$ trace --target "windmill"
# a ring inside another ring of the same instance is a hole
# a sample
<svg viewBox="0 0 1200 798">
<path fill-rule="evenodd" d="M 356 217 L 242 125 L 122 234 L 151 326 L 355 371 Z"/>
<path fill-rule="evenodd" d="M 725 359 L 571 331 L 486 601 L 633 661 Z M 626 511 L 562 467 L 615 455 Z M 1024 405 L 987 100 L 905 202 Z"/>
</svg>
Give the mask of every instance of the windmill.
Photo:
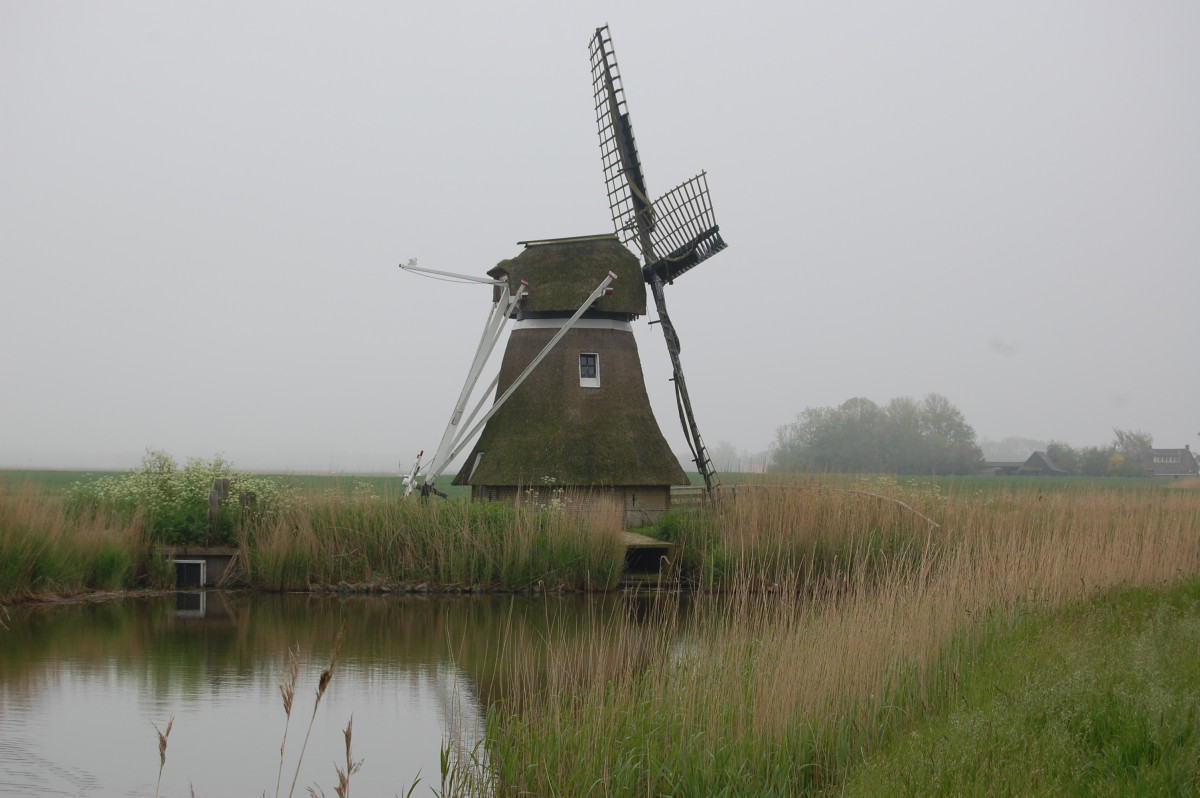
<svg viewBox="0 0 1200 798">
<path fill-rule="evenodd" d="M 672 365 L 675 390 L 680 418 L 693 459 L 709 493 L 713 492 L 717 477 L 697 426 L 680 361 L 680 342 L 666 307 L 664 286 L 726 247 L 714 219 L 705 171 L 680 185 L 653 202 L 649 201 L 608 26 L 597 29 L 590 45 L 593 86 L 604 176 L 614 227 L 622 243 L 635 245 L 642 255 L 642 274 L 652 293 Z"/>
<path fill-rule="evenodd" d="M 427 467 L 423 492 L 430 492 L 445 467 L 479 434 L 453 484 L 471 486 L 474 497 L 505 500 L 531 489 L 549 492 L 564 488 L 581 488 L 621 502 L 627 524 L 650 520 L 670 505 L 670 486 L 688 482 L 658 426 L 649 403 L 631 322 L 646 312 L 646 285 L 650 286 L 671 357 L 680 416 L 694 460 L 710 493 L 716 478 L 696 425 L 679 360 L 679 340 L 666 310 L 663 286 L 725 246 L 714 223 L 704 173 L 650 204 L 646 195 L 607 28 L 597 29 L 592 56 L 602 157 L 616 234 L 517 242 L 526 248 L 517 257 L 502 261 L 482 278 L 418 268 L 413 260 L 400 268 L 493 285 L 493 307 L 464 386 L 436 454 Z M 498 374 L 469 416 L 465 409 L 504 325 L 515 319 Z M 494 389 L 495 401 L 480 421 L 473 421 Z M 406 483 L 411 491 L 420 470 L 419 458 Z M 626 246 L 632 241 L 643 255 L 640 259 Z"/>
</svg>

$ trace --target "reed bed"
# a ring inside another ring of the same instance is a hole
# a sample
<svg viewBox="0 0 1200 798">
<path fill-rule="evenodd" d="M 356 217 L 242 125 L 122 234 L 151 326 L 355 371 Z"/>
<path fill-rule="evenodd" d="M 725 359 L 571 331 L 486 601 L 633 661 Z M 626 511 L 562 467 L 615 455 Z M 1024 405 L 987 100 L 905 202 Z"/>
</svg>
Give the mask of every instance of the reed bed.
<svg viewBox="0 0 1200 798">
<path fill-rule="evenodd" d="M 347 586 L 372 589 L 406 585 L 412 589 L 607 590 L 617 586 L 625 565 L 621 508 L 592 496 L 556 495 L 552 506 L 409 499 L 379 496 L 370 491 L 347 492 L 339 489 L 300 497 L 268 512 L 245 514 L 234 527 L 240 553 L 236 579 L 245 587 L 278 591 Z M 19 487 L 0 482 L 0 603 L 44 596 L 174 585 L 174 569 L 165 555 L 155 553 L 146 519 L 154 515 L 152 509 L 96 503 L 82 511 L 60 492 L 39 490 L 28 482 Z M 587 505 L 587 516 L 571 509 Z"/>
<path fill-rule="evenodd" d="M 564 645 L 554 639 L 521 641 L 489 718 L 489 771 L 478 776 L 479 791 L 502 795 L 808 795 L 833 788 L 898 731 L 958 699 L 961 679 L 986 645 L 1022 617 L 1132 586 L 1166 587 L 1200 572 L 1200 492 L 1128 491 L 900 496 L 906 507 L 874 497 L 879 488 L 830 491 L 800 486 L 781 493 L 751 492 L 711 518 L 677 519 L 675 533 L 716 591 L 702 592 L 681 628 L 633 619 L 596 628 L 591 639 Z"/>
<path fill-rule="evenodd" d="M 383 586 L 399 584 L 471 588 L 604 590 L 617 585 L 623 570 L 623 545 L 620 507 L 615 507 L 584 517 L 566 509 L 542 510 L 512 504 L 358 498 L 328 493 L 310 499 L 278 515 L 242 526 L 238 536 L 245 560 L 245 581 L 251 586 L 274 590 L 306 589 L 315 585 L 352 585 Z"/>
<path fill-rule="evenodd" d="M 102 512 L 81 516 L 66 512 L 62 495 L 39 490 L 28 484 L 15 486 L 0 482 L 0 602 L 13 602 L 37 597 L 66 596 L 92 591 L 116 591 L 130 588 L 150 575 L 162 573 L 161 563 L 152 562 L 148 538 L 140 517 L 113 516 Z"/>
<path fill-rule="evenodd" d="M 794 485 L 743 485 L 719 501 L 712 513 L 670 514 L 663 524 L 662 536 L 676 544 L 674 565 L 682 579 L 703 590 L 723 589 L 735 584 L 741 589 L 772 589 L 780 585 L 799 583 L 814 589 L 853 573 L 858 579 L 889 570 L 899 557 L 912 566 L 923 551 L 941 540 L 940 525 L 930 514 L 941 516 L 941 494 L 934 489 L 914 490 L 885 477 L 851 483 L 846 480 L 812 480 Z"/>
</svg>

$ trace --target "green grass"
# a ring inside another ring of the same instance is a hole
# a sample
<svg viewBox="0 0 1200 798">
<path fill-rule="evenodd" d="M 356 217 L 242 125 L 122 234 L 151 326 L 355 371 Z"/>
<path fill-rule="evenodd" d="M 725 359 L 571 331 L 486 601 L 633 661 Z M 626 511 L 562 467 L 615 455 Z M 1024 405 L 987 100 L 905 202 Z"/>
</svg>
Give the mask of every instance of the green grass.
<svg viewBox="0 0 1200 798">
<path fill-rule="evenodd" d="M 382 485 L 360 480 L 341 482 L 309 481 L 309 491 L 298 489 L 272 508 L 260 501 L 253 513 L 241 513 L 231 521 L 232 539 L 242 550 L 235 584 L 253 589 L 302 591 L 312 586 L 352 585 L 370 589 L 392 586 L 510 590 L 610 590 L 617 586 L 624 568 L 620 510 L 584 517 L 566 510 L 541 512 L 507 503 L 487 503 L 441 498 L 400 500 L 398 492 L 380 496 Z M 0 601 L 173 584 L 173 568 L 154 555 L 151 546 L 165 541 L 149 523 L 171 517 L 164 511 L 148 513 L 143 505 L 100 503 L 73 510 L 69 491 L 50 489 L 27 480 L 0 483 Z"/>
<path fill-rule="evenodd" d="M 568 645 L 550 640 L 509 641 L 519 660 L 490 718 L 488 749 L 492 795 L 833 795 L 847 785 L 858 794 L 1185 794 L 1195 790 L 1200 666 L 1196 666 L 1200 556 L 1200 491 L 1114 488 L 1049 493 L 954 491 L 874 477 L 849 484 L 818 480 L 793 488 L 741 492 L 708 516 L 686 514 L 665 526 L 681 546 L 675 556 L 708 567 L 699 584 L 717 589 L 689 596 L 691 614 L 679 628 L 638 616 Z M 905 758 L 875 760 L 921 735 L 923 724 L 941 724 Z M 1155 604 L 1154 592 L 1191 577 L 1174 604 Z M 970 698 L 986 697 L 983 710 L 948 721 Z M 987 669 L 1010 668 L 992 689 Z M 1133 609 L 1119 610 L 1126 594 Z"/>
<path fill-rule="evenodd" d="M 961 665 L 958 697 L 926 721 L 898 736 L 894 743 L 868 761 L 836 794 L 849 796 L 900 795 L 1147 796 L 1200 794 L 1200 596 L 1200 581 L 1161 592 L 1143 589 L 1119 592 L 1056 613 L 1025 617 L 1014 627 L 982 642 L 977 655 Z"/>
<path fill-rule="evenodd" d="M 89 471 L 38 469 L 0 469 L 0 486 L 6 485 L 13 490 L 27 484 L 39 489 L 54 492 L 66 492 L 77 482 L 88 483 L 104 477 L 117 476 L 125 472 L 111 471 Z"/>
<path fill-rule="evenodd" d="M 624 566 L 618 513 L 606 524 L 564 512 L 535 512 L 506 503 L 467 502 L 459 500 L 344 497 L 328 493 L 306 499 L 280 514 L 241 526 L 239 542 L 245 555 L 245 581 L 251 586 L 273 590 L 303 589 L 308 585 L 426 583 L 433 585 L 511 589 L 537 585 L 547 588 L 606 589 L 616 586 Z"/>
<path fill-rule="evenodd" d="M 39 490 L 26 481 L 16 488 L 0 483 L 0 603 L 38 596 L 67 595 L 96 591 L 113 591 L 129 589 L 145 580 L 149 551 L 139 519 L 116 519 L 100 513 L 87 518 L 72 517 L 65 511 L 63 494 Z"/>
<path fill-rule="evenodd" d="M 329 491 L 349 495 L 365 489 L 380 497 L 395 497 L 403 492 L 403 476 L 383 474 L 264 472 L 255 472 L 254 475 L 269 478 L 294 487 L 304 494 L 315 494 Z M 28 483 L 38 488 L 54 492 L 65 492 L 80 482 L 86 484 L 102 478 L 121 476 L 129 471 L 94 471 L 39 469 L 0 469 L 0 482 L 15 487 Z M 446 473 L 438 480 L 438 488 L 453 498 L 469 497 L 469 488 L 450 485 L 454 474 Z"/>
<path fill-rule="evenodd" d="M 1077 483 L 1065 480 L 912 481 L 896 477 L 846 478 L 805 478 L 788 489 L 746 490 L 711 510 L 680 513 L 658 529 L 680 545 L 672 557 L 700 575 L 698 595 L 666 597 L 649 610 L 634 604 L 585 635 L 502 633 L 496 644 L 513 655 L 504 672 L 477 679 L 491 704 L 485 780 L 496 795 L 744 794 L 1074 795 L 1200 794 L 1200 492 L 1142 480 Z M 352 480 L 335 488 L 306 491 L 302 503 L 240 529 L 250 586 L 279 590 L 345 582 L 429 581 L 433 585 L 612 587 L 620 576 L 619 513 L 604 528 L 560 513 L 529 513 L 506 504 L 395 500 Z M 147 539 L 136 528 L 82 527 L 62 513 L 61 500 L 28 484 L 0 501 L 0 600 L 42 592 L 106 589 L 164 565 L 143 560 Z"/>
</svg>

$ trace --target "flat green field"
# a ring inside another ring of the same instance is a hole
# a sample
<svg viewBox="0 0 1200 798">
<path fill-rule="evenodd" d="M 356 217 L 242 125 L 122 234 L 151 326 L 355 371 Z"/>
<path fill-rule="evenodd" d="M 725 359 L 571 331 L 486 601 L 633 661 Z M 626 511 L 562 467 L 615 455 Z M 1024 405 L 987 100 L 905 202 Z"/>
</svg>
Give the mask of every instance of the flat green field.
<svg viewBox="0 0 1200 798">
<path fill-rule="evenodd" d="M 941 477 L 902 475 L 898 476 L 880 475 L 881 487 L 897 484 L 917 490 L 925 490 L 935 487 L 944 494 L 966 495 L 999 491 L 1014 494 L 1029 492 L 1055 493 L 1065 491 L 1104 489 L 1168 490 L 1181 487 L 1183 482 L 1175 480 L 1153 480 L 1148 478 L 1038 477 Z M 295 487 L 307 495 L 339 490 L 347 495 L 366 491 L 379 496 L 398 496 L 404 489 L 401 475 L 337 473 L 254 472 Z M 52 491 L 66 491 L 78 482 L 87 482 L 104 477 L 118 476 L 129 472 L 37 469 L 0 469 L 0 485 L 20 486 L 26 483 Z M 827 484 L 846 483 L 862 490 L 862 475 L 838 474 L 787 475 L 752 473 L 722 472 L 717 475 L 721 486 L 780 484 L 794 484 L 814 480 Z M 450 485 L 454 473 L 446 473 L 439 479 L 438 488 L 453 498 L 466 497 L 469 489 Z M 701 487 L 703 482 L 697 472 L 687 472 L 692 486 Z"/>
<path fill-rule="evenodd" d="M 398 475 L 334 473 L 328 474 L 298 473 L 264 473 L 258 474 L 295 487 L 305 494 L 315 494 L 330 491 L 340 491 L 348 495 L 366 491 L 379 496 L 399 496 L 403 490 L 403 478 Z M 11 488 L 28 484 L 51 491 L 66 491 L 77 483 L 85 483 L 105 477 L 115 477 L 130 472 L 124 471 L 93 471 L 34 469 L 0 469 L 0 485 L 7 483 Z M 441 477 L 438 487 L 452 497 L 467 496 L 467 489 L 450 485 L 452 473 Z"/>
</svg>

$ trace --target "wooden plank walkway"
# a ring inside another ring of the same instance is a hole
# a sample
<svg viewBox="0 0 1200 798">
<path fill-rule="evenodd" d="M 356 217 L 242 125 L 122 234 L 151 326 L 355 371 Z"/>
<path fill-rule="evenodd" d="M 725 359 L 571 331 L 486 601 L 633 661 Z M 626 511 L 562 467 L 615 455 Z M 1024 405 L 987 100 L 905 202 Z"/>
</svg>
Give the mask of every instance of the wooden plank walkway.
<svg viewBox="0 0 1200 798">
<path fill-rule="evenodd" d="M 668 542 L 659 540 L 637 533 L 626 531 L 624 537 L 626 548 L 670 548 L 672 544 Z"/>
</svg>

